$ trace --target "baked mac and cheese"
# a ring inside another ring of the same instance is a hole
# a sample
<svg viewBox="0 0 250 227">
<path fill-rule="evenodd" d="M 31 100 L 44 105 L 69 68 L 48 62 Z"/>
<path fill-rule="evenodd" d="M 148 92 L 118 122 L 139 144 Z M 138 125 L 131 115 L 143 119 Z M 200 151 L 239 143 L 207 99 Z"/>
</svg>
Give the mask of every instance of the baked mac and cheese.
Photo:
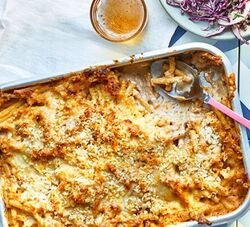
<svg viewBox="0 0 250 227">
<path fill-rule="evenodd" d="M 240 206 L 244 200 L 248 189 L 248 179 L 243 165 L 239 133 L 233 121 L 219 112 L 204 105 L 200 100 L 180 102 L 170 99 L 163 99 L 152 89 L 149 73 L 142 78 L 134 78 L 125 73 L 100 67 L 79 73 L 73 73 L 71 77 L 52 82 L 3 93 L 0 99 L 0 156 L 2 194 L 5 206 L 5 215 L 9 226 L 161 226 L 192 220 L 209 224 L 208 217 L 217 216 L 231 212 Z M 212 78 L 209 92 L 221 102 L 230 107 L 234 86 L 234 77 L 225 78 L 219 58 L 200 52 L 195 52 L 186 61 L 195 65 L 201 70 L 205 70 L 208 80 L 215 76 L 213 70 L 218 69 L 220 78 L 216 80 Z M 185 77 L 171 65 L 167 69 L 169 73 L 179 77 Z M 169 58 L 170 62 L 174 63 L 174 58 Z M 144 79 L 143 83 L 137 82 Z"/>
</svg>

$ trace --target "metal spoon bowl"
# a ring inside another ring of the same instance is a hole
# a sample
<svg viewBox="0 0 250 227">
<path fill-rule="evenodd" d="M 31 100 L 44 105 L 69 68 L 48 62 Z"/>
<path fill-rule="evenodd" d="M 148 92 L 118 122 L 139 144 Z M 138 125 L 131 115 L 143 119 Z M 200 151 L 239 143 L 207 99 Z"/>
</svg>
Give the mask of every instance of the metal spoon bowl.
<svg viewBox="0 0 250 227">
<path fill-rule="evenodd" d="M 180 89 L 180 85 L 179 87 L 177 82 L 172 85 L 172 90 L 168 92 L 159 85 L 156 85 L 155 88 L 156 91 L 161 94 L 164 93 L 171 97 L 180 101 L 190 100 L 199 97 L 203 92 L 203 90 L 200 84 L 199 78 L 197 70 L 196 70 L 187 64 L 183 62 L 179 61 L 176 61 L 176 68 L 182 71 L 183 71 L 183 73 L 192 78 L 192 82 L 188 85 L 189 87 L 188 91 L 186 90 L 184 91 Z M 152 78 L 157 78 L 162 77 L 163 73 L 163 65 L 167 63 L 167 60 L 158 60 L 160 61 L 156 61 L 151 64 L 151 72 Z"/>
<path fill-rule="evenodd" d="M 188 91 L 182 91 L 178 88 L 178 84 L 174 83 L 172 86 L 172 90 L 168 92 L 160 86 L 155 86 L 155 90 L 164 97 L 167 95 L 171 97 L 180 101 L 184 101 L 189 100 L 196 98 L 202 98 L 203 102 L 212 106 L 244 126 L 250 130 L 250 120 L 248 120 L 219 102 L 217 101 L 204 91 L 201 85 L 202 83 L 202 73 L 200 74 L 194 69 L 186 63 L 180 61 L 176 61 L 176 68 L 181 70 L 187 75 L 192 76 L 193 80 Z M 151 74 L 153 78 L 157 78 L 163 76 L 163 66 L 168 60 L 160 60 L 152 63 L 151 66 Z"/>
</svg>

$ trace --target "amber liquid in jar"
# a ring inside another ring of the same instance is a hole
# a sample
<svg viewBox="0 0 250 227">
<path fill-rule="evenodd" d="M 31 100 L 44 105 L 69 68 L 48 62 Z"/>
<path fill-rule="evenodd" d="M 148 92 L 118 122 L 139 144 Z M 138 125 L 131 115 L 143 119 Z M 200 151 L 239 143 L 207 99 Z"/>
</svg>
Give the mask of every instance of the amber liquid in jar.
<svg viewBox="0 0 250 227">
<path fill-rule="evenodd" d="M 147 17 L 146 8 L 144 0 L 99 0 L 97 5 L 96 16 L 99 26 L 99 30 L 104 33 L 108 36 L 112 37 L 112 39 L 119 41 L 119 39 L 124 40 L 128 39 L 137 34 L 141 30 L 142 30 L 146 21 Z"/>
</svg>

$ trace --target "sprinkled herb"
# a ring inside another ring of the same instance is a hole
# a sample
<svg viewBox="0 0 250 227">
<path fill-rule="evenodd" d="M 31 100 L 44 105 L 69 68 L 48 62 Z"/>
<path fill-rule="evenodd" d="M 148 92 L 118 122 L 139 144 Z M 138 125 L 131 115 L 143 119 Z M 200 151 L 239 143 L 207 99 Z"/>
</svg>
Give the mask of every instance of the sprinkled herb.
<svg viewBox="0 0 250 227">
<path fill-rule="evenodd" d="M 239 13 L 235 13 L 233 17 L 233 21 L 234 20 L 238 18 L 244 18 L 244 16 L 243 16 Z"/>
</svg>

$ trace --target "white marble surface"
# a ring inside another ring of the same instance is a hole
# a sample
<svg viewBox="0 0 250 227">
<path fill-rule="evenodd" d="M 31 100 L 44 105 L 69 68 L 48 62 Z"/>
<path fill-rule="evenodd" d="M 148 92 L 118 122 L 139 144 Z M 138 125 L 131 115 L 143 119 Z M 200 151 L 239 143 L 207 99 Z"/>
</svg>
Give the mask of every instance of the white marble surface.
<svg viewBox="0 0 250 227">
<path fill-rule="evenodd" d="M 132 42 L 117 44 L 108 42 L 97 36 L 91 26 L 88 14 L 91 0 L 76 0 L 72 1 L 64 0 L 38 0 L 34 1 L 28 0 L 0 0 L 0 83 L 24 77 L 49 75 L 54 75 L 81 69 L 86 66 L 109 59 L 114 59 L 126 55 L 143 52 L 150 50 L 163 48 L 167 47 L 169 42 L 176 27 L 176 25 L 165 12 L 158 1 L 154 0 L 147 0 L 149 11 L 149 22 L 147 28 L 142 36 Z M 250 109 L 250 95 L 249 91 L 250 81 L 250 47 L 245 45 L 241 47 L 240 55 L 238 47 L 225 51 L 233 66 L 236 75 L 238 75 L 238 64 L 241 63 L 240 68 L 240 96 L 245 105 Z M 176 45 L 195 41 L 204 42 L 215 45 L 217 41 L 199 37 L 190 33 L 187 33 L 174 44 Z M 250 227 L 250 212 L 236 222 L 228 224 L 228 227 Z M 225 47 L 222 42 L 220 47 Z"/>
<path fill-rule="evenodd" d="M 92 0 L 76 0 L 72 1 L 66 0 L 0 0 L 0 32 L 0 83 L 19 78 L 32 76 L 37 77 L 60 74 L 80 70 L 87 66 L 108 60 L 156 49 L 166 48 L 177 26 L 169 17 L 162 8 L 158 1 L 151 0 L 147 0 L 149 19 L 148 25 L 143 33 L 143 35 L 124 43 L 112 43 L 101 38 L 97 35 L 92 27 L 89 17 L 89 11 Z"/>
</svg>

